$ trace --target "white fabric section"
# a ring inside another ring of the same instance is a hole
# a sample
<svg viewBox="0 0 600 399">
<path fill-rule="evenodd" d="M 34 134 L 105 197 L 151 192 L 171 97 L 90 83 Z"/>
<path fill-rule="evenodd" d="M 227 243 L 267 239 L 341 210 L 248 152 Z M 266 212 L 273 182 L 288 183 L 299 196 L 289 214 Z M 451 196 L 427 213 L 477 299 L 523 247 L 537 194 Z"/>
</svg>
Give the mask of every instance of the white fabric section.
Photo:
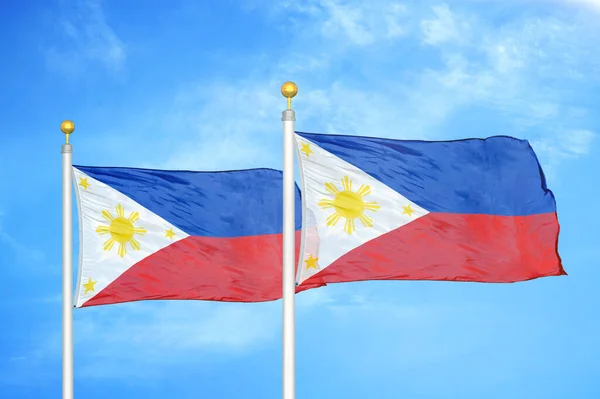
<svg viewBox="0 0 600 399">
<path fill-rule="evenodd" d="M 296 142 L 298 146 L 303 184 L 302 193 L 306 211 L 302 260 L 297 279 L 299 284 L 326 268 L 343 255 L 367 242 L 413 221 L 429 213 L 397 192 L 356 167 L 320 147 L 316 144 L 296 134 Z M 333 184 L 340 192 L 344 191 L 342 181 L 346 176 L 352 183 L 351 192 L 358 193 L 361 185 L 370 186 L 370 192 L 361 196 L 344 195 L 340 196 L 329 191 L 326 187 L 327 183 Z M 372 219 L 372 227 L 365 226 L 358 217 L 354 218 L 354 230 L 350 234 L 344 230 L 348 212 L 355 215 L 362 214 Z M 366 203 L 374 203 L 375 210 L 355 206 L 359 197 Z M 337 212 L 341 216 L 335 225 L 327 225 L 328 217 Z M 330 201 L 331 207 L 325 208 L 319 204 L 323 200 Z M 316 267 L 309 267 L 311 258 L 318 258 Z"/>
<path fill-rule="evenodd" d="M 87 175 L 76 168 L 73 169 L 78 201 L 80 239 L 79 276 L 76 303 L 75 307 L 79 307 L 96 295 L 133 265 L 161 249 L 189 236 L 187 234 L 117 190 Z M 111 223 L 110 218 L 118 218 L 117 206 L 123 209 L 123 218 Z M 105 245 L 112 238 L 118 238 L 110 249 L 105 249 Z M 119 253 L 120 242 L 131 238 L 135 239 L 122 244 L 125 253 Z M 136 211 L 140 217 L 132 223 L 131 216 Z M 173 238 L 169 237 L 168 229 L 174 233 Z M 134 248 L 136 241 L 139 245 L 139 249 Z M 131 230 L 132 225 L 137 230 Z"/>
<path fill-rule="evenodd" d="M 303 251 L 304 255 L 299 265 L 296 279 L 297 285 L 319 271 L 317 267 L 320 263 L 316 261 L 315 267 L 308 267 L 306 262 L 310 257 L 317 258 L 319 257 L 319 249 L 320 244 L 318 227 L 316 218 L 313 210 L 307 207 L 304 212 L 302 244 L 301 250 Z"/>
</svg>

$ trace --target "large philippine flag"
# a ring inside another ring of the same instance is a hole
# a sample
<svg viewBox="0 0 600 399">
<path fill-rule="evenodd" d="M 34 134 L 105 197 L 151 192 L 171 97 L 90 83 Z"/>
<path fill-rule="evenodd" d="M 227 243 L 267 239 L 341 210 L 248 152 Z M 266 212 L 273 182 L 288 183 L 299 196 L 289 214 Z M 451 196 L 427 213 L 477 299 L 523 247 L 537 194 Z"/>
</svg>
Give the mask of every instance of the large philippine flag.
<svg viewBox="0 0 600 399">
<path fill-rule="evenodd" d="M 546 186 L 545 179 L 535 154 L 528 142 L 509 137 L 497 137 L 440 142 L 408 141 L 349 136 L 314 134 L 296 132 L 296 142 L 301 165 L 304 234 L 302 258 L 297 277 L 300 291 L 329 283 L 371 280 L 437 280 L 505 283 L 566 274 L 557 251 L 559 228 L 553 194 Z"/>
<path fill-rule="evenodd" d="M 224 301 L 258 302 L 280 298 L 282 293 L 282 173 L 276 170 L 259 169 L 225 172 L 200 172 L 101 167 L 73 166 L 79 212 L 80 252 L 78 286 L 76 297 L 76 307 L 155 299 L 198 299 Z M 299 190 L 296 189 L 296 230 L 299 237 L 301 215 Z"/>
</svg>

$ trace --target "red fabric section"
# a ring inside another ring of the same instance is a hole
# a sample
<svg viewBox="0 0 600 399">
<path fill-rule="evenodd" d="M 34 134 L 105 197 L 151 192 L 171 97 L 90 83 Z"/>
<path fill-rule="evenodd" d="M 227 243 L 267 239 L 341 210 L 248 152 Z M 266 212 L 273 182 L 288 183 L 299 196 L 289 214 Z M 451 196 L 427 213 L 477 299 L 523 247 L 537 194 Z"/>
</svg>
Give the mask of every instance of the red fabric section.
<svg viewBox="0 0 600 399">
<path fill-rule="evenodd" d="M 320 273 L 301 284 L 303 290 L 330 283 L 371 280 L 437 280 L 510 283 L 548 276 L 566 275 L 557 250 L 559 227 L 556 213 L 516 217 L 508 216 L 473 215 L 430 213 L 422 218 L 367 243 L 344 255 Z"/>
<path fill-rule="evenodd" d="M 258 302 L 279 299 L 282 295 L 282 234 L 233 238 L 188 237 L 165 248 L 137 263 L 87 302 L 82 307 L 154 299 L 205 300 L 241 302 Z M 301 232 L 296 233 L 296 257 L 297 259 Z"/>
<path fill-rule="evenodd" d="M 557 251 L 559 224 L 555 213 L 519 217 L 431 213 L 409 224 L 364 244 L 344 255 L 328 267 L 296 288 L 298 292 L 332 283 L 371 280 L 436 280 L 507 283 L 549 276 L 566 275 Z M 242 302 L 262 302 L 281 298 L 282 235 L 233 238 L 189 237 L 164 248 L 133 266 L 82 306 L 89 306 L 154 299 L 203 300 Z M 300 232 L 296 233 L 296 259 L 300 242 Z"/>
</svg>

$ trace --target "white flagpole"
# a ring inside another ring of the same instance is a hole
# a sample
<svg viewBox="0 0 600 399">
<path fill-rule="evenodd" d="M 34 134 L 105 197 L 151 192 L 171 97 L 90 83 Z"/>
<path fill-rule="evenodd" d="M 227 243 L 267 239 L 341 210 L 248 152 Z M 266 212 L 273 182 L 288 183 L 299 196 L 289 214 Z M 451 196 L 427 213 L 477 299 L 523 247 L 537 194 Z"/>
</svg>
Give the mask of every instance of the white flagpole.
<svg viewBox="0 0 600 399">
<path fill-rule="evenodd" d="M 62 274 L 63 272 L 62 309 L 62 326 L 63 332 L 62 341 L 63 363 L 62 371 L 63 375 L 62 386 L 62 399 L 74 399 L 73 380 L 74 380 L 73 365 L 73 332 L 72 277 L 72 147 L 69 143 L 69 138 L 75 127 L 72 121 L 66 120 L 61 123 L 60 129 L 66 136 L 66 142 L 62 147 L 62 201 L 63 223 L 63 244 L 62 249 L 63 253 Z"/>
<path fill-rule="evenodd" d="M 295 111 L 291 109 L 291 99 L 297 94 L 298 88 L 293 82 L 285 82 L 281 88 L 281 92 L 287 99 L 287 108 L 282 114 L 283 132 L 283 265 L 282 287 L 283 291 L 283 376 L 282 387 L 283 399 L 295 399 L 295 307 L 294 303 L 296 282 L 295 277 L 296 268 L 295 259 L 295 190 L 294 167 L 294 134 Z"/>
</svg>

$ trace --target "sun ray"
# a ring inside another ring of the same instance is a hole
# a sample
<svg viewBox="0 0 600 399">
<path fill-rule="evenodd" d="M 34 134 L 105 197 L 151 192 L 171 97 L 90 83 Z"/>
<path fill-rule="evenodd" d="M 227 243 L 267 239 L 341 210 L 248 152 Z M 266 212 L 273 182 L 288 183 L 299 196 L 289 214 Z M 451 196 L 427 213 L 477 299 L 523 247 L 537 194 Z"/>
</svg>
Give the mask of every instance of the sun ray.
<svg viewBox="0 0 600 399">
<path fill-rule="evenodd" d="M 106 251 L 110 251 L 116 242 L 116 240 L 114 240 L 111 236 L 111 238 L 105 241 L 104 246 L 104 250 Z"/>
<path fill-rule="evenodd" d="M 357 192 L 357 193 L 361 198 L 371 193 L 371 190 L 370 185 L 361 185 Z"/>
<path fill-rule="evenodd" d="M 354 219 L 348 218 L 347 218 L 345 223 L 344 230 L 345 231 L 349 234 L 352 234 L 355 230 L 355 226 Z"/>
<path fill-rule="evenodd" d="M 318 204 L 322 209 L 328 209 L 333 208 L 334 212 L 329 215 L 326 220 L 327 226 L 335 226 L 341 217 L 345 219 L 343 230 L 350 234 L 356 232 L 356 219 L 359 219 L 364 227 L 369 228 L 374 227 L 374 219 L 364 214 L 365 211 L 375 212 L 381 208 L 379 204 L 373 201 L 365 202 L 363 198 L 372 193 L 371 186 L 367 184 L 361 184 L 356 192 L 352 191 L 353 181 L 347 175 L 340 179 L 342 186 L 342 190 L 338 189 L 332 182 L 325 183 L 325 189 L 335 197 L 332 199 L 323 198 Z"/>
<path fill-rule="evenodd" d="M 109 222 L 113 221 L 114 220 L 114 216 L 108 211 L 104 210 L 103 212 L 102 210 L 102 217 L 108 221 Z"/>
<path fill-rule="evenodd" d="M 334 201 L 332 200 L 326 199 L 322 199 L 318 204 L 321 208 L 326 209 L 330 208 L 334 206 Z"/>
<path fill-rule="evenodd" d="M 330 226 L 335 226 L 341 217 L 341 215 L 340 214 L 336 212 L 328 217 L 327 220 L 327 225 Z"/>
<path fill-rule="evenodd" d="M 131 213 L 128 219 L 133 223 L 140 219 L 138 218 L 140 217 L 138 212 L 131 212 Z"/>
<path fill-rule="evenodd" d="M 373 211 L 375 211 L 381 208 L 376 202 L 367 202 L 364 204 L 364 208 Z"/>
<path fill-rule="evenodd" d="M 118 252 L 118 253 L 120 257 L 124 257 L 126 253 L 126 244 L 124 243 L 119 243 Z"/>
<path fill-rule="evenodd" d="M 110 227 L 108 226 L 101 225 L 96 228 L 96 232 L 100 234 L 101 235 L 105 234 L 110 232 Z"/>
<path fill-rule="evenodd" d="M 338 188 L 332 183 L 326 183 L 325 186 L 327 190 L 328 191 L 335 196 L 337 196 L 340 192 Z"/>
<path fill-rule="evenodd" d="M 373 227 L 373 219 L 370 217 L 366 215 L 363 214 L 359 216 L 359 219 L 365 227 Z"/>
<path fill-rule="evenodd" d="M 130 243 L 132 249 L 137 250 L 141 250 L 141 245 L 139 241 L 135 239 L 135 235 L 144 236 L 148 231 L 143 227 L 136 227 L 135 222 L 139 220 L 140 216 L 139 212 L 132 211 L 126 219 L 125 215 L 125 207 L 121 204 L 116 205 L 116 218 L 109 211 L 105 210 L 101 212 L 102 217 L 108 221 L 109 225 L 101 225 L 96 227 L 96 232 L 101 235 L 109 233 L 111 237 L 103 243 L 103 247 L 105 251 L 110 251 L 118 243 L 117 254 L 123 258 L 127 253 L 127 243 Z"/>
<path fill-rule="evenodd" d="M 348 176 L 344 176 L 344 177 L 342 180 L 342 186 L 344 191 L 352 191 L 352 181 Z"/>
<path fill-rule="evenodd" d="M 130 241 L 130 243 L 131 247 L 135 250 L 140 250 L 140 245 L 139 241 L 138 241 L 134 238 L 133 237 Z"/>
</svg>

